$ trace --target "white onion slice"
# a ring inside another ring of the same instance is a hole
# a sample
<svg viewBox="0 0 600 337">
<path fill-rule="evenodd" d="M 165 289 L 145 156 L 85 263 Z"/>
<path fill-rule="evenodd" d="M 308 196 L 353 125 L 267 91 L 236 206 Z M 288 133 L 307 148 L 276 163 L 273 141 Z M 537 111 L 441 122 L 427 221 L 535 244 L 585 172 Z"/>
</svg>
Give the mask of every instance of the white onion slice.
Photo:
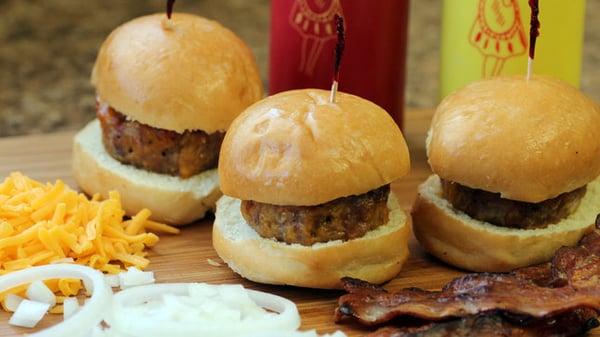
<svg viewBox="0 0 600 337">
<path fill-rule="evenodd" d="M 111 288 L 115 288 L 120 286 L 120 284 L 119 275 L 117 274 L 115 275 L 105 275 L 105 279 L 107 283 Z"/>
<path fill-rule="evenodd" d="M 11 317 L 8 323 L 11 325 L 29 328 L 35 327 L 44 316 L 47 312 L 50 307 L 50 304 L 42 302 L 33 301 L 29 300 L 23 300 L 19 305 L 17 309 Z"/>
<path fill-rule="evenodd" d="M 7 309 L 12 312 L 14 312 L 18 309 L 18 305 L 25 299 L 15 294 L 9 294 L 5 297 L 4 302 L 4 304 Z"/>
<path fill-rule="evenodd" d="M 42 266 L 33 267 L 9 273 L 0 277 L 0 292 L 23 284 L 30 283 L 40 280 L 64 278 L 72 278 L 81 279 L 89 285 L 93 285 L 93 292 L 90 301 L 76 313 L 68 319 L 63 322 L 44 330 L 27 335 L 30 337 L 77 337 L 87 335 L 92 327 L 96 326 L 103 320 L 107 310 L 112 300 L 112 292 L 106 283 L 102 273 L 91 268 L 83 266 L 70 264 L 54 264 Z"/>
<path fill-rule="evenodd" d="M 279 314 L 270 316 L 270 319 L 254 320 L 225 324 L 218 322 L 214 324 L 183 322 L 174 322 L 166 318 L 162 320 L 149 320 L 142 317 L 131 317 L 130 310 L 132 306 L 143 304 L 150 301 L 157 300 L 166 294 L 184 296 L 189 295 L 189 284 L 153 284 L 155 285 L 140 286 L 121 291 L 114 296 L 113 307 L 105 321 L 116 331 L 128 333 L 126 335 L 151 337 L 158 336 L 207 336 L 216 337 L 225 336 L 229 337 L 236 336 L 243 336 L 247 334 L 264 331 L 294 331 L 300 326 L 300 318 L 297 308 L 294 303 L 286 299 L 272 294 L 251 290 L 246 290 L 251 299 L 259 306 Z"/>
<path fill-rule="evenodd" d="M 125 289 L 131 287 L 152 284 L 155 282 L 154 273 L 152 272 L 144 272 L 134 267 L 129 267 L 127 272 L 123 272 L 119 274 L 119 285 L 121 289 Z"/>
<path fill-rule="evenodd" d="M 63 305 L 63 319 L 65 320 L 67 319 L 76 313 L 79 308 L 79 303 L 77 298 L 75 297 L 69 297 L 64 300 Z"/>
<path fill-rule="evenodd" d="M 56 303 L 56 298 L 53 292 L 40 280 L 31 283 L 26 291 L 26 295 L 30 300 L 38 302 L 47 303 L 51 306 L 54 306 Z"/>
</svg>

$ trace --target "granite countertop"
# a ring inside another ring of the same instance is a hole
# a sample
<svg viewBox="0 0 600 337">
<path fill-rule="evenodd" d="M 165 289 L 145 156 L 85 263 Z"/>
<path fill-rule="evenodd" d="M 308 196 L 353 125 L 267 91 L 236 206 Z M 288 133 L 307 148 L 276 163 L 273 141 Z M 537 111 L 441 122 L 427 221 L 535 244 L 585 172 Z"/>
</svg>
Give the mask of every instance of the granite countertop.
<svg viewBox="0 0 600 337">
<path fill-rule="evenodd" d="M 25 0 L 0 0 L 0 136 L 8 136 L 79 128 L 94 117 L 94 92 L 89 82 L 89 76 L 98 48 L 110 31 L 120 24 L 134 17 L 164 10 L 164 1 L 116 0 L 55 0 L 47 1 Z M 438 84 L 439 32 L 441 0 L 412 0 L 407 83 L 407 103 L 409 107 L 433 107 L 437 102 Z M 176 10 L 198 14 L 220 21 L 235 32 L 250 45 L 255 54 L 264 80 L 266 80 L 268 55 L 269 0 L 181 0 L 176 3 Z M 582 80 L 582 90 L 600 102 L 600 17 L 590 14 L 600 12 L 600 1 L 587 0 L 586 28 Z"/>
</svg>

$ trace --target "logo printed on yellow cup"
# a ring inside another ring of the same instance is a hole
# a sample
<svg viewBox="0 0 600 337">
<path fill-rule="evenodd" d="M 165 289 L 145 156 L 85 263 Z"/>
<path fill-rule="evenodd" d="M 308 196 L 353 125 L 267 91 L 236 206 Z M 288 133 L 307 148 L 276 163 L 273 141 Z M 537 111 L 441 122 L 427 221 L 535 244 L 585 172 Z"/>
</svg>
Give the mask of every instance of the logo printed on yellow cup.
<svg viewBox="0 0 600 337">
<path fill-rule="evenodd" d="M 473 81 L 490 76 L 518 74 L 526 75 L 530 11 L 527 0 L 444 0 L 442 17 L 440 79 L 440 98 Z M 585 0 L 540 0 L 540 18 L 541 24 L 540 35 L 536 47 L 536 56 L 533 71 L 538 74 L 548 74 L 562 79 L 578 87 L 580 79 L 585 7 Z"/>
<path fill-rule="evenodd" d="M 471 44 L 481 52 L 484 58 L 481 73 L 482 77 L 487 77 L 501 74 L 504 63 L 509 58 L 524 54 L 527 47 L 527 38 L 524 30 L 518 5 L 517 0 L 480 0 L 478 6 L 477 15 L 469 34 L 469 40 Z"/>
</svg>

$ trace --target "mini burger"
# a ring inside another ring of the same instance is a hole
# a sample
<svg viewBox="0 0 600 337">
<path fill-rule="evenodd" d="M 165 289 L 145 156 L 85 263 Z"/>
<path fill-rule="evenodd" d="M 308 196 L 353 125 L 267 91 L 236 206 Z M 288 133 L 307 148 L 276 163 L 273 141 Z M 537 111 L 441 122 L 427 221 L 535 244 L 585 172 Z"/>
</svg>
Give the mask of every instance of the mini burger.
<svg viewBox="0 0 600 337">
<path fill-rule="evenodd" d="M 126 23 L 114 30 L 102 45 L 92 73 L 92 81 L 97 93 L 97 119 L 90 123 L 75 137 L 73 162 L 74 176 L 81 189 L 88 194 L 99 193 L 106 197 L 108 191 L 115 190 L 121 192 L 123 205 L 128 214 L 135 214 L 143 208 L 152 209 L 152 219 L 173 224 L 185 224 L 204 216 L 205 212 L 213 207 L 220 194 L 216 167 L 220 148 L 225 132 L 234 118 L 248 106 L 262 97 L 262 86 L 257 67 L 250 50 L 236 35 L 216 22 L 190 14 L 175 13 L 169 21 L 163 13 L 138 18 Z"/>
<path fill-rule="evenodd" d="M 450 264 L 472 271 L 503 271 L 548 261 L 559 247 L 574 245 L 586 233 L 592 230 L 595 218 L 600 211 L 600 107 L 576 89 L 558 80 L 537 76 L 528 80 L 519 76 L 494 78 L 473 83 L 447 97 L 437 108 L 427 140 L 427 154 L 433 174 L 419 187 L 418 196 L 412 212 L 416 237 L 427 251 Z"/>
<path fill-rule="evenodd" d="M 236 272 L 246 278 L 260 283 L 281 284 L 317 288 L 339 288 L 341 277 L 348 276 L 376 283 L 382 283 L 394 277 L 400 270 L 408 255 L 407 241 L 410 230 L 410 217 L 404 213 L 389 184 L 408 173 L 410 164 L 407 146 L 401 132 L 390 116 L 380 107 L 359 97 L 338 92 L 335 104 L 329 102 L 330 91 L 308 89 L 284 92 L 267 98 L 251 106 L 233 122 L 225 137 L 219 158 L 219 174 L 224 195 L 218 202 L 213 231 L 213 245 L 220 257 Z"/>
</svg>

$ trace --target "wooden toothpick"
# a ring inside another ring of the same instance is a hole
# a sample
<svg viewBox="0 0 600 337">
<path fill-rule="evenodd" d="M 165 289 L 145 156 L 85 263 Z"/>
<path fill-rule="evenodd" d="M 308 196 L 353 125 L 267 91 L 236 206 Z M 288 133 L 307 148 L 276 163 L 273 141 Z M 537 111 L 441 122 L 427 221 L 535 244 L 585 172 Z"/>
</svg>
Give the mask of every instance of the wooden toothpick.
<svg viewBox="0 0 600 337">
<path fill-rule="evenodd" d="M 533 74 L 533 62 L 535 54 L 535 50 L 536 40 L 539 35 L 540 22 L 538 18 L 539 12 L 539 0 L 530 0 L 528 1 L 531 11 L 530 25 L 529 44 L 529 55 L 527 67 L 527 72 L 526 79 L 529 80 Z"/>
<path fill-rule="evenodd" d="M 334 52 L 335 61 L 334 62 L 334 67 L 333 82 L 331 88 L 330 98 L 329 99 L 330 103 L 335 103 L 335 100 L 338 88 L 339 74 L 341 61 L 343 53 L 345 46 L 345 30 L 343 17 L 337 14 L 336 13 L 335 18 L 337 37 L 337 41 Z"/>
</svg>

